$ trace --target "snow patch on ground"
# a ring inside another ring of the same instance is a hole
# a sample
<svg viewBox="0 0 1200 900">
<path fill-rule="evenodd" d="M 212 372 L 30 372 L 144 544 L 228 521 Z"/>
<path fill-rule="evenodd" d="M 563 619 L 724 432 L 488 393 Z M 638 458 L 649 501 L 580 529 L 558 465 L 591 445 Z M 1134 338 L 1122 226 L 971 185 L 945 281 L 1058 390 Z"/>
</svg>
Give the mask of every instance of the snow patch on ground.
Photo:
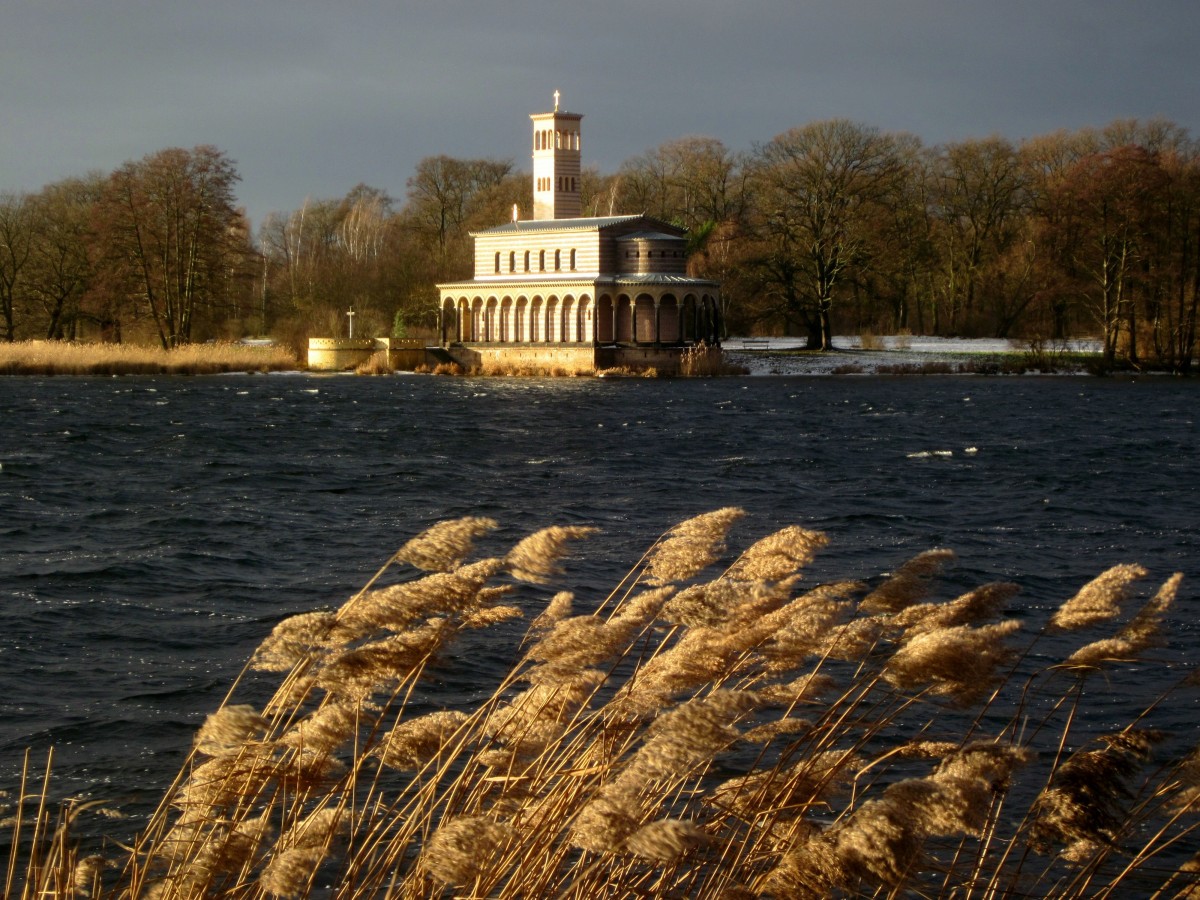
<svg viewBox="0 0 1200 900">
<path fill-rule="evenodd" d="M 792 375 L 875 374 L 885 368 L 901 366 L 919 367 L 931 363 L 946 363 L 955 366 L 988 356 L 1019 355 L 1028 350 L 1027 342 L 998 339 L 975 339 L 924 337 L 902 335 L 873 337 L 870 349 L 864 349 L 858 336 L 835 336 L 831 352 L 804 352 L 805 340 L 801 338 L 729 338 L 721 341 L 725 356 L 730 363 L 744 367 L 753 375 Z M 1091 341 L 1072 341 L 1054 345 L 1056 351 L 1100 352 L 1098 343 Z"/>
</svg>

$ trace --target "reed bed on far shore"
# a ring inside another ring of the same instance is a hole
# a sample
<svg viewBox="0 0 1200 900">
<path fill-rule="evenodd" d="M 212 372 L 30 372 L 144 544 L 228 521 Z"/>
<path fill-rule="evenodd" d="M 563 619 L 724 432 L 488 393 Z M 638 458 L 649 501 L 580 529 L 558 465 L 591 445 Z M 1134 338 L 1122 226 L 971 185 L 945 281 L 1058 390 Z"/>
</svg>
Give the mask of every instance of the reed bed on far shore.
<svg viewBox="0 0 1200 900">
<path fill-rule="evenodd" d="M 170 350 L 152 346 L 104 343 L 82 343 L 55 341 L 24 341 L 0 344 L 0 375 L 74 375 L 79 376 L 149 374 L 195 375 L 243 372 L 289 371 L 301 368 L 292 351 L 280 346 L 228 343 L 187 344 Z"/>
<path fill-rule="evenodd" d="M 474 516 L 441 523 L 403 544 L 373 580 L 336 610 L 303 612 L 279 623 L 256 650 L 243 681 L 197 731 L 191 756 L 138 840 L 118 853 L 86 853 L 77 848 L 90 823 L 82 805 L 56 807 L 32 770 L 17 802 L 6 896 L 121 898 L 435 898 L 816 898 L 830 896 L 1022 897 L 1195 896 L 1199 893 L 1200 756 L 1194 734 L 1168 735 L 1151 727 L 1153 710 L 1171 701 L 1159 691 L 1125 722 L 1089 719 L 1087 704 L 1105 699 L 1108 672 L 1136 687 L 1138 659 L 1157 642 L 1181 576 L 1136 591 L 1149 572 L 1136 565 L 1115 566 L 1084 586 L 1043 624 L 1006 616 L 1017 587 L 987 583 L 956 597 L 937 598 L 937 578 L 954 554 L 930 549 L 870 585 L 853 581 L 804 585 L 800 574 L 828 541 L 819 533 L 792 526 L 761 538 L 734 556 L 724 546 L 741 510 L 721 508 L 673 527 L 588 610 L 566 591 L 542 602 L 523 637 L 513 624 L 531 607 L 530 587 L 559 578 L 562 558 L 593 530 L 582 526 L 544 528 L 498 556 L 474 558 L 473 545 L 497 524 Z M 476 642 L 485 628 L 491 655 L 509 646 L 514 667 L 472 705 L 439 707 L 426 681 L 442 678 L 455 641 Z M 239 698 L 250 678 L 279 685 L 269 701 L 252 705 Z M 1158 672 L 1152 681 L 1191 697 L 1195 677 Z M 1046 659 L 1048 644 L 1064 650 L 1062 659 Z"/>
<path fill-rule="evenodd" d="M 684 377 L 711 377 L 748 374 L 749 370 L 745 367 L 731 363 L 725 356 L 720 346 L 701 342 L 684 349 L 680 362 L 680 375 Z"/>
</svg>

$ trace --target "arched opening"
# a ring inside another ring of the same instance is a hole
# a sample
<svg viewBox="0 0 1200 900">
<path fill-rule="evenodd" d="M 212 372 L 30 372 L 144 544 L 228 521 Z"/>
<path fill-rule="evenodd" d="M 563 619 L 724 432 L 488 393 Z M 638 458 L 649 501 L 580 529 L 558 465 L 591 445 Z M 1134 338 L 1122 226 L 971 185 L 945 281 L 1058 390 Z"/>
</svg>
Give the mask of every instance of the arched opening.
<svg viewBox="0 0 1200 900">
<path fill-rule="evenodd" d="M 527 322 L 528 308 L 528 302 L 526 297 L 522 296 L 517 299 L 515 306 L 514 318 L 513 339 L 516 342 L 524 342 L 527 338 L 528 326 Z"/>
<path fill-rule="evenodd" d="M 574 342 L 578 340 L 578 334 L 575 319 L 575 300 L 569 296 L 563 299 L 560 318 L 560 340 L 564 342 Z"/>
<path fill-rule="evenodd" d="M 542 321 L 544 311 L 543 300 L 539 297 L 534 297 L 530 304 L 528 338 L 529 342 L 537 342 L 544 339 L 544 327 Z"/>
<path fill-rule="evenodd" d="M 673 295 L 667 294 L 659 299 L 657 311 L 657 341 L 664 343 L 677 343 L 681 341 L 680 318 L 678 302 Z"/>
<path fill-rule="evenodd" d="M 556 297 L 551 297 L 547 299 L 546 308 L 546 341 L 551 342 L 556 342 L 560 340 L 559 302 Z"/>
<path fill-rule="evenodd" d="M 484 327 L 483 332 L 483 340 L 489 342 L 496 340 L 497 328 L 497 301 L 495 297 L 490 297 L 487 302 Z"/>
<path fill-rule="evenodd" d="M 614 342 L 614 310 L 612 297 L 608 295 L 602 295 L 596 303 L 595 318 L 595 340 L 602 344 Z"/>
<path fill-rule="evenodd" d="M 618 343 L 628 343 L 633 341 L 632 304 L 631 298 L 625 295 L 617 297 L 615 338 Z"/>
<path fill-rule="evenodd" d="M 590 298 L 585 295 L 579 299 L 577 317 L 577 339 L 582 342 L 595 343 L 595 333 L 593 317 L 593 304 Z"/>
<path fill-rule="evenodd" d="M 498 340 L 502 342 L 510 342 L 512 339 L 512 330 L 513 326 L 512 321 L 513 303 L 511 297 L 504 297 L 500 304 L 500 316 L 498 336 Z"/>
<path fill-rule="evenodd" d="M 484 328 L 483 329 L 484 309 L 484 302 L 482 298 L 477 297 L 472 301 L 471 310 L 471 341 L 479 341 L 483 340 Z"/>
<path fill-rule="evenodd" d="M 654 300 L 650 295 L 642 294 L 636 298 L 634 305 L 634 342 L 639 343 L 652 343 L 655 339 L 655 305 Z"/>
<path fill-rule="evenodd" d="M 680 341 L 693 342 L 697 340 L 697 319 L 698 309 L 696 295 L 689 294 L 684 297 L 679 311 L 680 333 Z"/>
</svg>

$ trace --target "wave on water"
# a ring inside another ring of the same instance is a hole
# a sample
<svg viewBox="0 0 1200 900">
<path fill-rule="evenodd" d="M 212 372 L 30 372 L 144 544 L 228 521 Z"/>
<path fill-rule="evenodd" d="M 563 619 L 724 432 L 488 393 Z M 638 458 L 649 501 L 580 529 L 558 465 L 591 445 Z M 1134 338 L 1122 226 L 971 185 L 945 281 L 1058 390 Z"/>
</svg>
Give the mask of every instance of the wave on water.
<svg viewBox="0 0 1200 900">
<path fill-rule="evenodd" d="M 617 568 L 630 566 L 664 530 L 696 513 L 731 505 L 748 511 L 735 532 L 740 544 L 791 523 L 825 532 L 831 541 L 806 574 L 805 585 L 846 578 L 870 582 L 931 545 L 951 546 L 960 560 L 946 576 L 949 591 L 999 579 L 1021 583 L 1020 611 L 1037 619 L 1102 569 L 1119 562 L 1140 562 L 1161 577 L 1177 570 L 1200 577 L 1200 454 L 1195 454 L 1194 386 L 1169 380 L 965 379 L 509 379 L 361 378 L 313 379 L 294 376 L 197 378 L 11 380 L 0 402 L 0 683 L 0 783 L 19 772 L 25 748 L 68 734 L 64 773 L 77 781 L 98 764 L 117 779 L 122 756 L 143 782 L 170 780 L 179 756 L 166 748 L 214 707 L 272 624 L 288 614 L 340 606 L 409 537 L 439 520 L 469 515 L 494 517 L 500 528 L 480 542 L 480 553 L 501 553 L 529 532 L 550 524 L 588 524 L 600 529 L 565 562 L 581 609 L 604 600 Z M 1182 614 L 1173 625 L 1171 655 L 1194 642 L 1194 617 Z M 519 592 L 514 600 L 533 615 L 558 586 Z M 483 647 L 471 672 L 492 678 L 498 665 Z M 471 692 L 460 671 L 451 690 Z M 82 714 L 70 698 L 89 696 Z"/>
</svg>

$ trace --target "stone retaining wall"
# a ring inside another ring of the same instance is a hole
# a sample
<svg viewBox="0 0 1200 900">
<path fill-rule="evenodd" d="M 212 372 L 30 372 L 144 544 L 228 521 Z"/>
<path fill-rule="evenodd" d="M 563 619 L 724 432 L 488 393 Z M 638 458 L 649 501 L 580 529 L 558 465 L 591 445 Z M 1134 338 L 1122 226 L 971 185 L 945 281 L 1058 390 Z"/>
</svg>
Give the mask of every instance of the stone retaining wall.
<svg viewBox="0 0 1200 900">
<path fill-rule="evenodd" d="M 347 371 L 355 368 L 380 351 L 387 351 L 390 365 L 394 369 L 410 371 L 427 362 L 424 342 L 420 340 L 405 340 L 392 338 L 343 339 L 327 338 L 309 338 L 307 364 L 309 369 L 316 371 Z"/>
<path fill-rule="evenodd" d="M 621 346 L 596 347 L 589 344 L 501 344 L 479 343 L 454 344 L 441 350 L 426 347 L 422 341 L 387 338 L 359 339 L 309 338 L 308 369 L 315 371 L 348 371 L 367 361 L 376 352 L 387 351 L 391 368 L 402 371 L 411 371 L 422 365 L 433 367 L 447 355 L 466 370 L 495 370 L 531 374 L 591 374 L 604 369 L 656 370 L 660 374 L 679 374 L 681 351 L 679 347 Z"/>
<path fill-rule="evenodd" d="M 457 363 L 467 369 L 490 369 L 509 370 L 515 373 L 536 372 L 575 374 L 591 374 L 604 369 L 625 368 L 638 371 L 652 368 L 661 374 L 679 374 L 681 348 L 630 347 L 559 344 L 501 344 L 469 343 L 449 346 L 446 351 Z"/>
</svg>

